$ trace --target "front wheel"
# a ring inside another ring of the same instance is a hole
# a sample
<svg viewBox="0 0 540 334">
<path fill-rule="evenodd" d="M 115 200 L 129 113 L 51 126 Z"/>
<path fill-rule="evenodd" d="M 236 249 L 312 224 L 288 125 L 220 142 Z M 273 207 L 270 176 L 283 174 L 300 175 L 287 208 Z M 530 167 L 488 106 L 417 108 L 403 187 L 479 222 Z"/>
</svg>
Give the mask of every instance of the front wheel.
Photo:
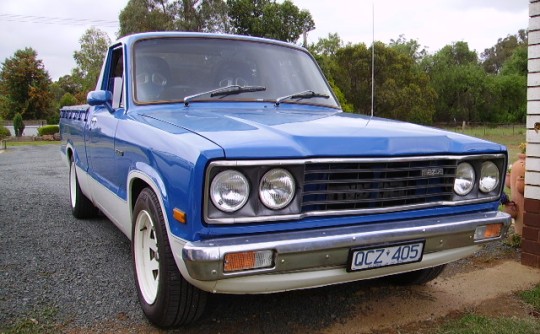
<svg viewBox="0 0 540 334">
<path fill-rule="evenodd" d="M 392 283 L 399 285 L 422 285 L 437 278 L 443 271 L 446 265 L 441 265 L 435 267 L 418 270 L 404 273 L 391 276 L 389 278 Z"/>
<path fill-rule="evenodd" d="M 177 267 L 171 251 L 164 219 L 159 201 L 155 193 L 149 188 L 145 188 L 138 197 L 133 211 L 132 254 L 136 286 L 140 303 L 147 318 L 156 325 L 163 328 L 172 328 L 195 321 L 202 315 L 206 302 L 207 294 L 187 282 L 180 273 Z"/>
</svg>

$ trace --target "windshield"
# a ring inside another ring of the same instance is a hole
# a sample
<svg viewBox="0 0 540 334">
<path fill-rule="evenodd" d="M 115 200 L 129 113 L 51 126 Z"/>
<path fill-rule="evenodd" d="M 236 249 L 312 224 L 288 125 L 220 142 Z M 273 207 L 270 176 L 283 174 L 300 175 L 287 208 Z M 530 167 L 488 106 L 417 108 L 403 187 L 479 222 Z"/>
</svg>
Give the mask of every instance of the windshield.
<svg viewBox="0 0 540 334">
<path fill-rule="evenodd" d="M 293 103 L 323 105 L 336 108 L 338 106 L 326 82 L 312 58 L 306 53 L 298 49 L 269 43 L 217 38 L 162 38 L 138 41 L 135 45 L 134 98 L 139 103 L 183 102 L 187 96 L 190 102 L 201 101 L 267 101 L 274 102 L 278 99 L 306 91 L 316 92 L 317 96 L 300 99 L 282 99 L 279 103 Z M 204 94 L 229 86 L 247 87 L 230 94 Z M 253 89 L 259 87 L 265 89 Z"/>
</svg>

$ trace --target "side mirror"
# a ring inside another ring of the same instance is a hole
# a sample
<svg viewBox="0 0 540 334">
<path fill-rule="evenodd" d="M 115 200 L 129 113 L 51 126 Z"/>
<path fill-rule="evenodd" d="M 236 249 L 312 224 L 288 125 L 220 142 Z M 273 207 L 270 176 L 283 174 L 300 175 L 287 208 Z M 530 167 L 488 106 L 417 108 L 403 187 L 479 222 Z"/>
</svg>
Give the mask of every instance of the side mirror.
<svg viewBox="0 0 540 334">
<path fill-rule="evenodd" d="M 98 106 L 103 105 L 107 108 L 110 113 L 114 113 L 114 109 L 112 107 L 112 94 L 110 91 L 102 90 L 98 90 L 96 91 L 92 91 L 88 93 L 87 98 L 87 103 L 91 106 Z"/>
</svg>

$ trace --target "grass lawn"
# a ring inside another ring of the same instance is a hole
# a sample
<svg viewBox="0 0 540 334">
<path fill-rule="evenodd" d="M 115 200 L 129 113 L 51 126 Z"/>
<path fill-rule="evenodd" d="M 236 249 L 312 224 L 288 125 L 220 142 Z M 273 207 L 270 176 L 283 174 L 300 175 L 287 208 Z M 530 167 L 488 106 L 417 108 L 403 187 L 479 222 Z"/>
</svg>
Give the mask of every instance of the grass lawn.
<svg viewBox="0 0 540 334">
<path fill-rule="evenodd" d="M 492 127 L 474 127 L 462 129 L 460 128 L 449 128 L 448 130 L 472 136 L 498 143 L 506 146 L 509 153 L 509 163 L 516 161 L 520 152 L 519 147 L 520 143 L 526 142 L 526 131 L 525 126 L 509 125 L 508 126 Z"/>
<path fill-rule="evenodd" d="M 540 333 L 540 321 L 535 316 L 535 314 L 540 314 L 540 284 L 530 290 L 518 293 L 518 294 L 524 302 L 531 305 L 534 310 L 528 318 L 509 318 L 505 317 L 497 318 L 492 318 L 474 314 L 475 313 L 469 313 L 458 319 L 449 321 L 440 327 L 437 334 L 468 334 L 472 333 L 477 334 L 489 334 L 493 333 L 502 334 L 513 334 L 517 333 L 528 334 L 535 334 Z"/>
</svg>

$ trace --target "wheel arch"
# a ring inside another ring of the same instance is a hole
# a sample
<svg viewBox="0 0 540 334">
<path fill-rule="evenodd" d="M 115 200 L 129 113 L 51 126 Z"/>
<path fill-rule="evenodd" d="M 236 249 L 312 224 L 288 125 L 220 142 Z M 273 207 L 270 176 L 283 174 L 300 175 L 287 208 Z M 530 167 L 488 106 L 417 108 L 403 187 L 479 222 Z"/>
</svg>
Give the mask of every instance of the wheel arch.
<svg viewBox="0 0 540 334">
<path fill-rule="evenodd" d="M 190 276 L 181 255 L 183 247 L 187 241 L 181 237 L 172 233 L 169 216 L 167 212 L 170 204 L 169 199 L 165 185 L 158 172 L 149 165 L 139 163 L 138 167 L 145 166 L 140 169 L 133 169 L 128 175 L 128 194 L 127 202 L 129 206 L 129 211 L 130 223 L 132 226 L 134 219 L 134 209 L 137 198 L 144 188 L 149 187 L 157 196 L 162 212 L 168 236 L 169 245 L 170 245 L 176 265 L 182 276 L 191 284 L 195 286 L 194 281 Z M 212 291 L 215 283 L 211 282 L 210 287 L 206 287 L 205 291 Z M 129 235 L 131 241 L 134 235 Z"/>
<path fill-rule="evenodd" d="M 128 202 L 130 214 L 130 221 L 133 222 L 133 215 L 135 204 L 139 195 L 142 191 L 144 189 L 148 187 L 157 195 L 166 225 L 168 234 L 170 235 L 170 230 L 169 221 L 166 209 L 168 206 L 168 200 L 167 191 L 161 178 L 157 172 L 148 165 L 144 165 L 143 168 L 132 170 L 128 175 Z"/>
<path fill-rule="evenodd" d="M 69 142 L 66 144 L 65 153 L 65 163 L 69 166 L 71 159 L 77 164 L 78 160 L 78 155 L 76 150 L 71 142 Z"/>
<path fill-rule="evenodd" d="M 69 162 L 71 158 L 75 159 L 74 156 L 74 149 L 73 147 L 69 142 L 66 146 L 65 152 L 65 156 L 68 162 Z"/>
</svg>

